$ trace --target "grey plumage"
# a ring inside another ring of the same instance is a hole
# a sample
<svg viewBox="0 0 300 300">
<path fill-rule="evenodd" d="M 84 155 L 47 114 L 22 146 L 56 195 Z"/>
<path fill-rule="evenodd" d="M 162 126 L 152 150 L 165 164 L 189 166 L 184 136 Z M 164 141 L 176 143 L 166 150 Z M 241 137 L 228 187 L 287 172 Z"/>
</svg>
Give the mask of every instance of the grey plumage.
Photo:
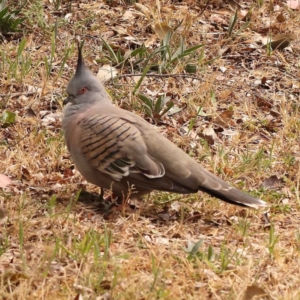
<svg viewBox="0 0 300 300">
<path fill-rule="evenodd" d="M 138 197 L 156 190 L 185 194 L 196 193 L 199 189 L 228 203 L 255 208 L 266 206 L 265 202 L 255 198 L 233 187 L 206 170 L 169 140 L 157 132 L 155 128 L 140 117 L 130 112 L 114 106 L 106 92 L 104 87 L 85 65 L 82 58 L 81 47 L 78 48 L 78 61 L 76 71 L 67 88 L 68 97 L 65 101 L 66 107 L 64 111 L 63 126 L 66 143 L 76 167 L 86 180 L 102 188 L 112 189 L 113 194 L 121 198 L 126 196 L 132 187 L 133 197 Z"/>
</svg>

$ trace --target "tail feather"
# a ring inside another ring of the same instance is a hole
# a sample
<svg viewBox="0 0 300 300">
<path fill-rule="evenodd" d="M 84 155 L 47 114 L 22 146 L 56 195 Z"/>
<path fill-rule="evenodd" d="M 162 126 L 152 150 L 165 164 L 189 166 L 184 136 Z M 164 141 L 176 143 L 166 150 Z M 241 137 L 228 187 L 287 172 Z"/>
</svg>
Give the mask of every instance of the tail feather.
<svg viewBox="0 0 300 300">
<path fill-rule="evenodd" d="M 207 193 L 228 203 L 245 207 L 249 207 L 251 208 L 258 209 L 262 207 L 267 207 L 267 203 L 264 201 L 253 197 L 235 188 L 228 186 L 228 188 L 224 189 L 212 189 L 201 187 L 199 187 L 199 191 L 200 190 Z"/>
</svg>

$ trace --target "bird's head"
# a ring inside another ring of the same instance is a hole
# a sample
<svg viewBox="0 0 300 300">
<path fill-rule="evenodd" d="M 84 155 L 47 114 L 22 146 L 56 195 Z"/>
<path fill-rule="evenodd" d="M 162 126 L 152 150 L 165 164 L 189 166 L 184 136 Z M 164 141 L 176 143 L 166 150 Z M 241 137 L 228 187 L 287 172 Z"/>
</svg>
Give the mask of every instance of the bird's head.
<svg viewBox="0 0 300 300">
<path fill-rule="evenodd" d="M 83 42 L 78 44 L 78 57 L 76 71 L 73 77 L 70 81 L 67 87 L 67 91 L 68 97 L 64 100 L 64 104 L 71 103 L 75 104 L 79 104 L 83 102 L 92 102 L 104 100 L 108 100 L 108 97 L 104 87 L 100 81 L 85 65 L 82 55 Z"/>
</svg>

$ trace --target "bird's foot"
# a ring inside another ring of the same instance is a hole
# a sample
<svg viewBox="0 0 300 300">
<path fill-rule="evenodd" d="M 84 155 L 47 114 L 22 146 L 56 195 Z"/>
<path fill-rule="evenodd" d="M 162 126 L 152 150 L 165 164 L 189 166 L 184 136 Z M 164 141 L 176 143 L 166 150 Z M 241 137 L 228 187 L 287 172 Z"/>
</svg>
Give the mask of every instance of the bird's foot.
<svg viewBox="0 0 300 300">
<path fill-rule="evenodd" d="M 100 194 L 98 198 L 99 204 L 99 208 L 103 214 L 104 217 L 107 217 L 112 211 L 113 207 L 118 206 L 117 202 L 115 201 L 113 196 L 109 196 L 106 198 L 104 198 L 104 191 L 101 187 L 101 191 Z"/>
<path fill-rule="evenodd" d="M 135 201 L 127 199 L 124 199 L 124 197 L 117 196 L 113 194 L 109 195 L 108 197 L 104 198 L 104 191 L 101 187 L 101 193 L 100 193 L 98 202 L 100 203 L 99 208 L 103 214 L 104 217 L 107 217 L 112 211 L 115 206 L 117 210 L 125 210 L 128 208 L 132 209 L 130 210 L 134 210 L 139 209 L 140 205 L 135 205 L 141 201 Z"/>
</svg>

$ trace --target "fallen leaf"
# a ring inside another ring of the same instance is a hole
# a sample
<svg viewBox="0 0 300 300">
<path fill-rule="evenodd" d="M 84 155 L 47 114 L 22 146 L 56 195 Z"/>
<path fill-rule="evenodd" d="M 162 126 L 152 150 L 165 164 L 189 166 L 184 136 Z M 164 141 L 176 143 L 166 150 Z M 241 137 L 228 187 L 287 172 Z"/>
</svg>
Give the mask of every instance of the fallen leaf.
<svg viewBox="0 0 300 300">
<path fill-rule="evenodd" d="M 107 40 L 115 35 L 115 32 L 112 30 L 108 30 L 110 31 L 103 32 L 101 35 L 101 37 L 105 40 Z"/>
<path fill-rule="evenodd" d="M 206 140 L 209 145 L 213 145 L 215 141 L 217 138 L 217 136 L 213 128 L 211 127 L 207 128 L 205 128 L 201 133 L 197 134 L 201 137 L 205 140 Z"/>
<path fill-rule="evenodd" d="M 65 169 L 63 173 L 63 178 L 73 177 L 72 176 L 74 175 L 72 170 L 69 168 L 67 169 Z"/>
<path fill-rule="evenodd" d="M 268 101 L 259 95 L 258 94 L 254 94 L 254 96 L 257 102 L 257 106 L 260 107 L 264 107 L 271 108 L 272 106 L 272 104 Z"/>
<path fill-rule="evenodd" d="M 1 207 L 0 208 L 0 220 L 5 218 L 8 213 L 7 210 Z"/>
<path fill-rule="evenodd" d="M 211 22 L 218 24 L 228 25 L 227 21 L 223 19 L 223 18 L 216 14 L 212 14 L 209 19 L 210 19 Z"/>
<path fill-rule="evenodd" d="M 129 20 L 134 19 L 135 16 L 134 15 L 132 11 L 130 10 L 128 10 L 123 14 L 122 19 L 123 20 Z"/>
<path fill-rule="evenodd" d="M 175 105 L 168 111 L 167 115 L 170 116 L 171 116 L 180 112 L 187 107 L 185 106 L 179 107 L 176 105 Z"/>
<path fill-rule="evenodd" d="M 267 295 L 265 291 L 261 288 L 258 286 L 254 284 L 255 285 L 248 286 L 246 290 L 244 295 L 243 300 L 250 300 L 252 299 L 256 296 L 260 296 Z M 255 299 L 259 299 L 257 298 L 255 298 Z"/>
<path fill-rule="evenodd" d="M 271 189 L 277 189 L 281 187 L 284 183 L 283 179 L 279 178 L 275 175 L 273 175 L 268 178 L 262 183 L 262 187 L 263 187 L 270 190 Z"/>
<path fill-rule="evenodd" d="M 234 113 L 233 110 L 226 110 L 219 114 L 212 122 L 220 126 L 224 127 L 228 127 L 230 124 L 231 119 L 232 121 L 233 113 Z"/>
<path fill-rule="evenodd" d="M 163 23 L 156 23 L 154 26 L 154 30 L 158 37 L 162 40 L 164 39 L 167 34 L 172 32 L 174 30 L 165 22 L 161 22 Z"/>
<path fill-rule="evenodd" d="M 26 167 L 22 166 L 21 165 L 22 179 L 28 180 L 26 181 L 29 181 L 31 177 L 30 173 Z"/>
<path fill-rule="evenodd" d="M 279 34 L 272 38 L 272 40 L 267 43 L 262 47 L 266 48 L 270 43 L 271 48 L 274 50 L 279 49 L 277 50 L 282 50 L 287 47 L 288 47 L 291 41 L 297 38 L 296 37 L 294 34 L 293 34 L 290 33 L 286 34 Z"/>
<path fill-rule="evenodd" d="M 283 12 L 279 14 L 276 18 L 276 20 L 280 23 L 286 22 L 289 18 L 289 15 L 285 12 Z"/>
<path fill-rule="evenodd" d="M 233 169 L 230 168 L 225 166 L 223 169 L 224 174 L 231 176 L 235 175 L 234 174 L 234 173 Z"/>
<path fill-rule="evenodd" d="M 149 8 L 139 3 L 135 3 L 135 8 L 140 11 L 149 18 L 150 18 L 151 13 L 150 12 Z"/>
<path fill-rule="evenodd" d="M 25 116 L 28 117 L 36 117 L 36 114 L 32 108 L 28 108 L 25 113 Z"/>
<path fill-rule="evenodd" d="M 64 18 L 64 19 L 68 21 L 71 20 L 72 14 L 71 13 L 67 13 Z"/>
<path fill-rule="evenodd" d="M 97 78 L 101 80 L 99 81 L 105 82 L 110 80 L 116 77 L 118 73 L 117 69 L 109 65 L 103 65 L 99 70 L 97 74 Z"/>
<path fill-rule="evenodd" d="M 153 35 L 145 41 L 144 44 L 146 47 L 147 48 L 151 47 L 152 46 L 156 43 L 157 37 L 156 35 Z"/>
<path fill-rule="evenodd" d="M 181 209 L 181 202 L 177 201 L 175 201 L 171 203 L 171 209 L 177 212 L 179 212 Z"/>
<path fill-rule="evenodd" d="M 157 216 L 164 221 L 169 221 L 170 219 L 170 215 L 167 213 L 158 213 Z"/>
<path fill-rule="evenodd" d="M 226 67 L 222 66 L 218 69 L 220 69 L 222 73 L 226 73 L 224 72 L 228 69 Z"/>
<path fill-rule="evenodd" d="M 42 125 L 47 126 L 51 124 L 55 123 L 61 119 L 61 114 L 59 113 L 50 113 L 47 111 L 40 111 L 40 114 L 42 118 L 41 121 Z"/>
<path fill-rule="evenodd" d="M 169 239 L 161 237 L 157 237 L 155 240 L 155 243 L 158 245 L 168 245 L 169 243 Z"/>
</svg>

